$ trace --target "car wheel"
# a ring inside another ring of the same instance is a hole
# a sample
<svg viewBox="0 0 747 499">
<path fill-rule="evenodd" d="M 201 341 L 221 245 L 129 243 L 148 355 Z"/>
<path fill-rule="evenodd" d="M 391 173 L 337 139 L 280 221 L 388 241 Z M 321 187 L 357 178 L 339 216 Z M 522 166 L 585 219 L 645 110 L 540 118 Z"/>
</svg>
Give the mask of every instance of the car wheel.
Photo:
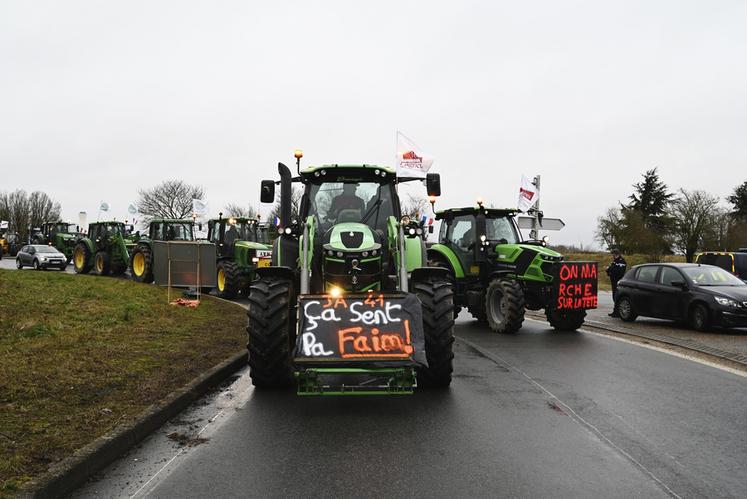
<svg viewBox="0 0 747 499">
<path fill-rule="evenodd" d="M 36 259 L 34 259 L 32 265 L 32 266 L 34 270 L 38 270 L 40 269 L 38 260 Z"/>
<path fill-rule="evenodd" d="M 705 305 L 701 304 L 697 304 L 690 310 L 690 326 L 694 329 L 698 331 L 705 331 L 709 329 L 710 325 L 710 321 L 709 314 L 708 310 Z"/>
<path fill-rule="evenodd" d="M 19 270 L 23 268 L 23 265 L 20 259 L 21 258 L 16 258 L 16 266 Z"/>
<path fill-rule="evenodd" d="M 635 313 L 633 308 L 631 299 L 627 296 L 623 296 L 618 299 L 616 306 L 617 312 L 622 320 L 626 322 L 633 322 L 638 317 Z"/>
</svg>

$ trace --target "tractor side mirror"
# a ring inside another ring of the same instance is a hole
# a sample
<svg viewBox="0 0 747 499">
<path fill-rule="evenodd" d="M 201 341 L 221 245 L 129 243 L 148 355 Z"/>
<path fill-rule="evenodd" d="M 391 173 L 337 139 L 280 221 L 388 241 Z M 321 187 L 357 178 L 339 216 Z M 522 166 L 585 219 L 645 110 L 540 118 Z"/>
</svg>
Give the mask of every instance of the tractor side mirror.
<svg viewBox="0 0 747 499">
<path fill-rule="evenodd" d="M 275 182 L 272 180 L 263 180 L 261 183 L 261 203 L 273 203 L 275 199 Z"/>
<path fill-rule="evenodd" d="M 437 197 L 441 195 L 440 174 L 432 173 L 428 173 L 426 177 L 426 181 L 427 193 L 429 197 Z"/>
</svg>

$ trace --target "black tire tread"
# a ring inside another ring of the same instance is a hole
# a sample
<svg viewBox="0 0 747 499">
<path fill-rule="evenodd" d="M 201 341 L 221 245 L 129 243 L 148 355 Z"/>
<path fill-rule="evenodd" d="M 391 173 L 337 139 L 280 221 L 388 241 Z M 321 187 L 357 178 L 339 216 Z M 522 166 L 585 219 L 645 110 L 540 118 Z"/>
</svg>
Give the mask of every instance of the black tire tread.
<svg viewBox="0 0 747 499">
<path fill-rule="evenodd" d="M 218 263 L 217 267 L 218 269 L 223 268 L 225 279 L 225 286 L 222 292 L 216 287 L 219 297 L 226 299 L 232 299 L 236 297 L 241 286 L 239 271 L 237 264 L 233 261 L 229 260 L 225 260 Z"/>
<path fill-rule="evenodd" d="M 486 291 L 485 306 L 485 313 L 489 327 L 494 332 L 511 334 L 517 332 L 522 326 L 525 314 L 525 301 L 523 292 L 519 283 L 511 279 L 497 278 L 491 281 Z M 495 323 L 492 319 L 492 315 L 486 311 L 490 303 L 490 297 L 491 291 L 499 286 L 508 304 L 503 323 Z"/>
<path fill-rule="evenodd" d="M 432 278 L 422 282 L 414 282 L 412 290 L 421 301 L 421 306 L 428 368 L 417 368 L 418 385 L 424 387 L 447 388 L 451 383 L 453 368 L 454 318 L 453 291 L 451 283 L 446 280 L 436 278 Z"/>
<path fill-rule="evenodd" d="M 78 248 L 83 248 L 85 255 L 85 261 L 83 267 L 79 268 L 74 264 L 74 269 L 75 273 L 80 274 L 88 274 L 92 268 L 93 264 L 91 260 L 91 253 L 88 247 L 84 242 L 79 242 L 76 246 L 74 250 L 73 255 L 77 252 Z"/>
<path fill-rule="evenodd" d="M 247 316 L 248 350 L 250 373 L 253 385 L 258 388 L 269 389 L 287 388 L 293 384 L 292 350 L 295 322 L 295 295 L 291 281 L 281 278 L 267 277 L 255 281 L 250 288 Z"/>
<path fill-rule="evenodd" d="M 586 310 L 564 312 L 560 312 L 556 310 L 546 310 L 546 316 L 548 321 L 553 328 L 558 331 L 577 331 L 584 323 L 586 315 Z"/>
<path fill-rule="evenodd" d="M 133 251 L 130 261 L 131 276 L 134 281 L 144 283 L 151 283 L 154 281 L 152 259 L 152 252 L 150 247 L 141 243 Z M 137 276 L 133 269 L 133 262 L 136 254 L 142 253 L 145 261 L 145 269 L 142 276 Z"/>
</svg>

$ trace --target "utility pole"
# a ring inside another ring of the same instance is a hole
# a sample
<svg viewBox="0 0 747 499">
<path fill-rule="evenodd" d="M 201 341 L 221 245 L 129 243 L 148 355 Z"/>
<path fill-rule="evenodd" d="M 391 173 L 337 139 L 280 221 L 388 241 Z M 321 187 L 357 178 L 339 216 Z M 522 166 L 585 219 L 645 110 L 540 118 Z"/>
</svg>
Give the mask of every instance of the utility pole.
<svg viewBox="0 0 747 499">
<path fill-rule="evenodd" d="M 537 199 L 536 203 L 532 209 L 533 211 L 533 227 L 530 233 L 530 239 L 535 240 L 539 240 L 540 218 L 540 174 L 534 177 L 532 184 L 536 187 L 537 193 Z"/>
</svg>

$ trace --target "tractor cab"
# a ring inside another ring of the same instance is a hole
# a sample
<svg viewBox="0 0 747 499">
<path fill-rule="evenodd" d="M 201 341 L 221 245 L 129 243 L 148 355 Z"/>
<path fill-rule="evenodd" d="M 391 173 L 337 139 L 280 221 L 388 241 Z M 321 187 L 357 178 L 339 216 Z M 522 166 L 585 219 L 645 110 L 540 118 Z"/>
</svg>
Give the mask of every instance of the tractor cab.
<svg viewBox="0 0 747 499">
<path fill-rule="evenodd" d="M 257 219 L 241 217 L 235 217 L 223 218 L 222 212 L 217 219 L 208 220 L 208 240 L 216 246 L 217 261 L 217 291 L 219 296 L 229 299 L 234 298 L 239 292 L 248 293 L 248 287 L 254 279 L 256 268 L 270 267 L 271 261 L 272 248 L 267 241 L 267 233 L 263 231 Z"/>
<path fill-rule="evenodd" d="M 49 223 L 43 223 L 41 231 L 49 240 L 53 240 L 57 234 L 67 234 L 74 235 L 77 233 L 76 226 L 73 224 L 63 222 Z"/>
<path fill-rule="evenodd" d="M 194 230 L 194 223 L 192 220 L 170 219 L 158 219 L 151 221 L 149 227 L 149 239 L 155 241 L 195 241 Z"/>
</svg>

